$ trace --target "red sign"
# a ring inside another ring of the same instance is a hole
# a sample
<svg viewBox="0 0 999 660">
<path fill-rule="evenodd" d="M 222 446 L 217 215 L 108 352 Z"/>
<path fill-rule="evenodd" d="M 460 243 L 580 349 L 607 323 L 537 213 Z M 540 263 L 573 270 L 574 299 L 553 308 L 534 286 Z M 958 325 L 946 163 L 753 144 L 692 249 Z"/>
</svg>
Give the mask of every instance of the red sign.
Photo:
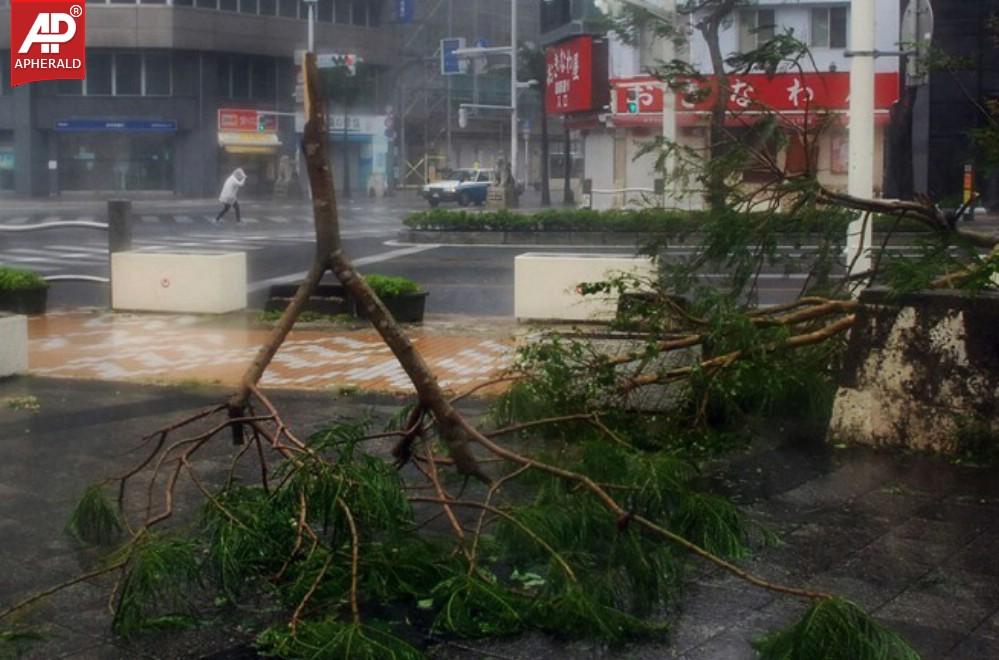
<svg viewBox="0 0 999 660">
<path fill-rule="evenodd" d="M 85 28 L 85 5 L 83 0 L 73 2 L 60 0 L 12 0 L 10 19 L 10 74 L 11 86 L 46 80 L 83 80 L 86 76 Z"/>
<path fill-rule="evenodd" d="M 219 108 L 218 113 L 218 130 L 224 132 L 277 132 L 277 116 L 256 110 L 240 109 L 229 109 Z"/>
<path fill-rule="evenodd" d="M 810 74 L 778 74 L 771 77 L 764 74 L 753 74 L 730 77 L 728 81 L 728 110 L 733 113 L 771 111 L 804 113 L 827 110 L 846 111 L 849 107 L 850 74 L 846 71 Z M 612 80 L 615 90 L 615 113 L 621 115 L 634 114 L 663 113 L 663 83 L 650 77 Z M 676 107 L 678 112 L 710 112 L 717 94 L 716 85 L 709 79 L 702 82 L 690 82 L 687 93 L 676 93 Z M 875 107 L 879 110 L 888 110 L 899 98 L 899 77 L 897 72 L 875 74 Z M 635 104 L 638 113 L 630 112 L 628 104 Z"/>
<path fill-rule="evenodd" d="M 546 52 L 546 113 L 551 114 L 564 114 L 591 110 L 594 104 L 593 73 L 593 38 L 589 36 L 582 36 L 571 39 L 548 48 Z"/>
</svg>

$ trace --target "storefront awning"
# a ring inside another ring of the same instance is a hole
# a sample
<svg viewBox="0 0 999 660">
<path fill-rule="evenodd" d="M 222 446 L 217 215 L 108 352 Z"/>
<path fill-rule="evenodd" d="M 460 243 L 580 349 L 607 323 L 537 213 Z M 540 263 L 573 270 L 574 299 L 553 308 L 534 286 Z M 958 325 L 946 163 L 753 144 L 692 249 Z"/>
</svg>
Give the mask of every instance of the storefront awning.
<svg viewBox="0 0 999 660">
<path fill-rule="evenodd" d="M 224 148 L 227 152 L 245 154 L 263 154 L 274 153 L 282 144 L 276 133 L 268 132 L 259 133 L 249 132 L 220 132 L 218 134 L 219 145 Z"/>
<path fill-rule="evenodd" d="M 640 114 L 613 114 L 608 117 L 608 124 L 614 127 L 631 128 L 662 128 L 662 115 L 658 113 L 642 113 Z M 702 112 L 676 112 L 677 127 L 707 127 L 710 122 L 710 114 Z M 807 117 L 810 124 L 823 120 L 827 115 L 812 114 L 809 116 L 804 113 L 785 113 L 771 115 L 777 117 L 779 122 L 803 126 Z M 743 113 L 736 115 L 730 114 L 726 116 L 725 125 L 731 127 L 751 125 L 770 115 L 763 113 Z M 875 124 L 879 127 L 887 126 L 890 122 L 890 114 L 886 111 L 878 111 L 875 115 Z M 847 125 L 849 116 L 844 112 L 832 113 L 832 119 L 840 125 Z"/>
</svg>

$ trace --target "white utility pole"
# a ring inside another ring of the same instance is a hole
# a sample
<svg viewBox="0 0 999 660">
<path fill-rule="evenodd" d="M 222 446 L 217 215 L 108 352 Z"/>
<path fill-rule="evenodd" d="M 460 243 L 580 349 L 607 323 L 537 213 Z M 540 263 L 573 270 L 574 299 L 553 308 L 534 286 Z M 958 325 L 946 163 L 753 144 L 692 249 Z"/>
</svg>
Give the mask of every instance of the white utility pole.
<svg viewBox="0 0 999 660">
<path fill-rule="evenodd" d="M 663 81 L 662 138 L 665 145 L 675 144 L 677 136 L 676 127 L 676 98 L 668 84 Z M 659 0 L 659 4 L 654 4 L 646 0 L 623 0 L 624 3 L 643 10 L 655 17 L 669 24 L 674 24 L 675 20 L 676 0 Z M 664 163 L 664 167 L 667 178 L 663 202 L 665 207 L 667 198 L 671 196 L 670 191 L 675 188 L 675 181 L 668 181 L 674 175 L 675 165 L 675 155 L 670 149 Z M 675 50 L 673 40 L 667 37 L 663 39 L 661 56 L 664 63 L 668 62 L 675 58 Z"/>
<path fill-rule="evenodd" d="M 517 77 L 518 65 L 518 45 L 517 10 L 518 0 L 511 0 L 511 88 L 511 145 L 510 150 L 511 170 L 514 181 L 517 181 L 518 149 L 518 105 L 517 101 L 518 85 Z"/>
<path fill-rule="evenodd" d="M 875 0 L 851 0 L 850 43 L 851 56 L 850 75 L 848 192 L 851 196 L 868 199 L 874 196 L 875 116 Z M 850 224 L 847 237 L 846 258 L 851 274 L 866 272 L 871 268 L 870 248 L 873 239 L 872 220 L 865 221 L 861 218 Z"/>
</svg>

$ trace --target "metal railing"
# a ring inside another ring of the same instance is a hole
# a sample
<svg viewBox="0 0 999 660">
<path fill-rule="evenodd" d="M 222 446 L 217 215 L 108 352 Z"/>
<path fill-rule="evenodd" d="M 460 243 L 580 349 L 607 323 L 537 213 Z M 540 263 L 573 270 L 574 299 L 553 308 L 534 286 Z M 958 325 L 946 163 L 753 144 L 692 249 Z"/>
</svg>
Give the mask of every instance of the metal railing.
<svg viewBox="0 0 999 660">
<path fill-rule="evenodd" d="M 51 221 L 28 225 L 0 225 L 0 233 L 24 233 L 72 228 L 90 229 L 107 232 L 108 238 L 108 254 L 130 250 L 132 246 L 131 223 L 131 202 L 127 200 L 108 200 L 108 222 L 74 220 L 70 221 Z M 43 279 L 48 282 L 84 282 L 110 284 L 111 278 L 91 275 L 75 274 L 44 276 Z"/>
</svg>

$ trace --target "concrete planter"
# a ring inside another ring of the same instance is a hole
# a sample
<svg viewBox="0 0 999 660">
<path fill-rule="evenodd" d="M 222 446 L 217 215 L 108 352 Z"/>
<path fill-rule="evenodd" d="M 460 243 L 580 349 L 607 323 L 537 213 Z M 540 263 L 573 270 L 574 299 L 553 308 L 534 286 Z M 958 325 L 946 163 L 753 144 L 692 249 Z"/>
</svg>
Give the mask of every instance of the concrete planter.
<svg viewBox="0 0 999 660">
<path fill-rule="evenodd" d="M 519 255 L 515 259 L 515 316 L 522 320 L 593 321 L 602 322 L 613 320 L 617 311 L 617 296 L 613 294 L 582 296 L 576 289 L 580 283 L 601 281 L 619 273 L 628 273 L 644 279 L 653 279 L 657 274 L 651 258 L 626 255 L 605 255 L 537 252 Z"/>
<path fill-rule="evenodd" d="M 973 426 L 999 433 L 999 294 L 982 293 L 975 295 L 952 291 L 933 291 L 890 297 L 885 289 L 869 289 L 862 294 L 856 324 L 851 332 L 828 433 L 830 440 L 899 447 L 947 453 L 962 453 L 962 430 Z"/>
<path fill-rule="evenodd" d="M 0 290 L 0 312 L 4 311 L 18 314 L 39 315 L 46 313 L 48 288 L 38 288 L 36 289 Z"/>
<path fill-rule="evenodd" d="M 352 314 L 353 310 L 344 287 L 338 284 L 320 284 L 306 304 L 303 311 L 332 316 L 347 314 Z M 290 303 L 298 288 L 298 285 L 275 285 L 271 287 L 269 296 L 266 306 L 266 311 L 284 311 Z"/>
<path fill-rule="evenodd" d="M 26 372 L 28 368 L 28 325 L 26 316 L 0 313 L 0 377 Z"/>
<path fill-rule="evenodd" d="M 382 298 L 383 302 L 396 321 L 403 323 L 422 323 L 424 319 L 426 300 L 430 292 L 420 292 L 399 296 Z M 366 311 L 354 302 L 355 315 L 360 318 L 368 319 Z"/>
<path fill-rule="evenodd" d="M 128 251 L 115 253 L 111 255 L 112 286 L 112 308 L 119 310 L 183 313 L 199 313 L 220 314 L 245 309 L 247 305 L 247 273 L 245 253 L 192 252 L 170 253 Z"/>
</svg>

